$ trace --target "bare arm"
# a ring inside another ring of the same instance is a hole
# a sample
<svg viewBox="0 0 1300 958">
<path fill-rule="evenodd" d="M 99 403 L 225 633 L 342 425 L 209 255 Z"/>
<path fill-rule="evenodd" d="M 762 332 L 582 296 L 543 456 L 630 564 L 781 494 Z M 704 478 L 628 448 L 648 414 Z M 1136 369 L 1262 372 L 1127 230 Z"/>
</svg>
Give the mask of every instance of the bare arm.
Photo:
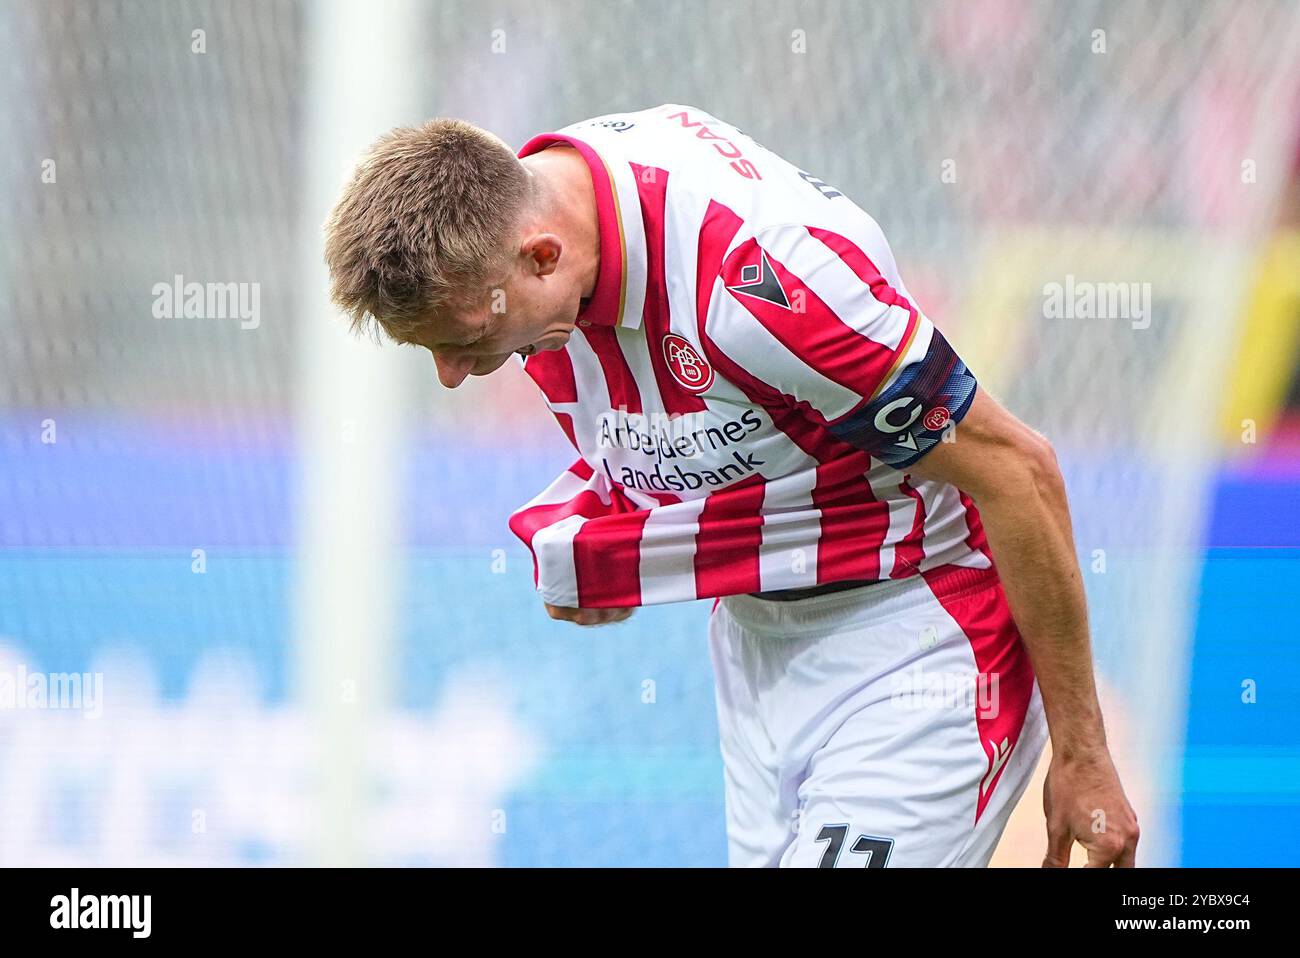
<svg viewBox="0 0 1300 958">
<path fill-rule="evenodd" d="M 1066 866 L 1072 841 L 1077 840 L 1089 850 L 1089 864 L 1132 866 L 1138 834 L 1137 819 L 1123 792 L 1109 754 L 1093 672 L 1084 590 L 1076 558 L 1064 483 L 1049 441 L 1013 417 L 981 388 L 957 429 L 954 442 L 938 444 L 908 471 L 915 476 L 947 482 L 967 492 L 976 502 L 1014 620 L 1025 642 L 1039 684 L 1050 729 L 1053 755 L 1044 797 L 1050 843 L 1043 865 Z"/>
</svg>

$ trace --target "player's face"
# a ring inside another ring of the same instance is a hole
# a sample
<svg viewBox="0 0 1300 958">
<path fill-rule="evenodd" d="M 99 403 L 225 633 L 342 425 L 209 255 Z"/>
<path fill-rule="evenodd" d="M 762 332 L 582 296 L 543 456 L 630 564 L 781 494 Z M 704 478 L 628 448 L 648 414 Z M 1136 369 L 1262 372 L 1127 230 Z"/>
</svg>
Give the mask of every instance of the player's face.
<svg viewBox="0 0 1300 958">
<path fill-rule="evenodd" d="M 501 367 L 514 352 L 531 353 L 563 348 L 571 335 L 580 303 L 580 291 L 573 281 L 556 271 L 540 275 L 532 271 L 519 270 L 480 307 L 450 316 L 434 318 L 414 341 L 430 350 L 436 363 L 439 381 L 446 387 L 454 388 L 471 375 L 483 377 Z"/>
</svg>

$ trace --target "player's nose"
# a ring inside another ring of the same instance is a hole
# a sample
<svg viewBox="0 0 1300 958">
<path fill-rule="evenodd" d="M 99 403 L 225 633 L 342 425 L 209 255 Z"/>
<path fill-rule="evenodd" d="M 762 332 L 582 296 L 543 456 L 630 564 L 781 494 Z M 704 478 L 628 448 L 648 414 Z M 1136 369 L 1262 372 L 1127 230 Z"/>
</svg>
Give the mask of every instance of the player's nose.
<svg viewBox="0 0 1300 958">
<path fill-rule="evenodd" d="M 475 358 L 471 356 L 451 356 L 435 354 L 434 359 L 440 381 L 445 388 L 456 388 L 467 378 L 475 363 Z"/>
</svg>

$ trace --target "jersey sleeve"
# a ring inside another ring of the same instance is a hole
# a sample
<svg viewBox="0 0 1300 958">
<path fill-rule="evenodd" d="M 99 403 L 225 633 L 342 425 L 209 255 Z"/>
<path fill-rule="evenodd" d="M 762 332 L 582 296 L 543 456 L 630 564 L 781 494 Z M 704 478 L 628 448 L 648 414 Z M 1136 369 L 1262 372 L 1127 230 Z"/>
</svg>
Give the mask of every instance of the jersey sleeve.
<svg viewBox="0 0 1300 958">
<path fill-rule="evenodd" d="M 938 330 L 905 296 L 885 237 L 873 223 L 852 239 L 826 229 L 793 225 L 768 228 L 736 246 L 723 261 L 706 324 L 707 341 L 726 358 L 721 368 L 746 389 L 780 397 L 840 439 L 899 469 L 917 462 L 969 410 L 977 381 Z"/>
</svg>

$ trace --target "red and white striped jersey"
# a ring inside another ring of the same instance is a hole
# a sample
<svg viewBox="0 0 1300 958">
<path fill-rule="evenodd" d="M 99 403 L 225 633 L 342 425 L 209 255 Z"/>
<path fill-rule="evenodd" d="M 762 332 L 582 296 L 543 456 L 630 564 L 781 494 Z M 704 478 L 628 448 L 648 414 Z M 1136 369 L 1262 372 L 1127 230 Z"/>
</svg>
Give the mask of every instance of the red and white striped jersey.
<svg viewBox="0 0 1300 958">
<path fill-rule="evenodd" d="M 879 225 L 847 197 L 759 145 L 738 129 L 692 106 L 671 105 L 588 120 L 527 142 L 521 158 L 560 143 L 575 147 L 591 166 L 599 217 L 599 278 L 566 348 L 532 355 L 523 362 L 579 456 L 551 485 L 513 514 L 509 525 L 533 552 L 537 588 L 546 602 L 565 607 L 626 607 L 799 587 L 851 579 L 903 578 L 946 564 L 986 567 L 991 564 L 977 511 L 968 497 L 952 485 L 911 479 L 905 470 L 962 419 L 975 393 L 974 378 L 907 293 Z"/>
</svg>

